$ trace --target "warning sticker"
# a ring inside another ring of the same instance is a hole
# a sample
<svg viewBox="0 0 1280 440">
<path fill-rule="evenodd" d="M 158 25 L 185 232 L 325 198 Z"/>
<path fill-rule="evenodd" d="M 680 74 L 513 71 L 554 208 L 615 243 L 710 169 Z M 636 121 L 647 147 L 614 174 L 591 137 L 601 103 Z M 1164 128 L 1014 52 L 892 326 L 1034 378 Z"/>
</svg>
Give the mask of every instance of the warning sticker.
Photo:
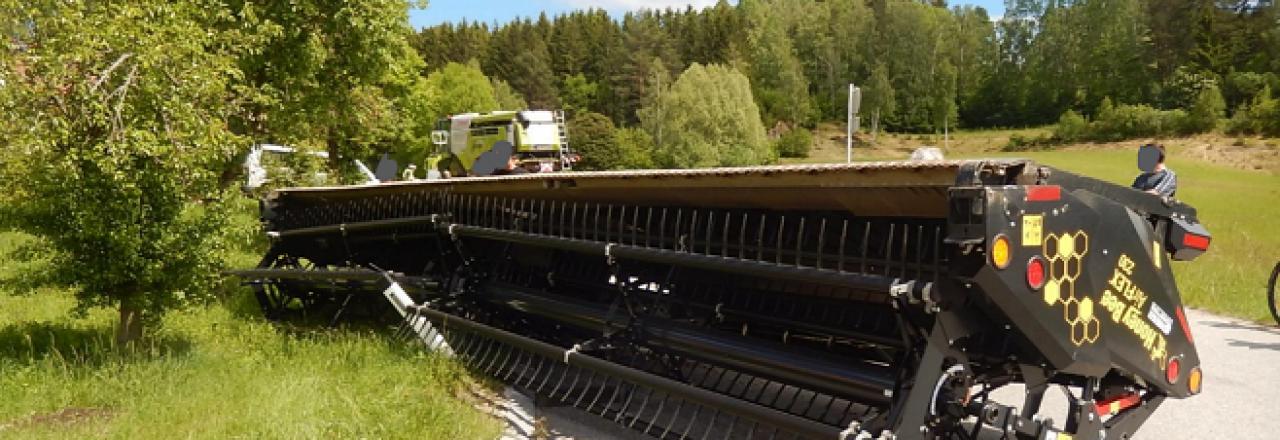
<svg viewBox="0 0 1280 440">
<path fill-rule="evenodd" d="M 1043 215 L 1037 214 L 1035 215 L 1024 215 L 1022 218 L 1022 246 L 1040 246 L 1042 242 L 1043 232 Z"/>
<path fill-rule="evenodd" d="M 1172 317 L 1153 301 L 1149 304 L 1151 305 L 1148 315 L 1148 319 L 1165 335 L 1168 336 L 1171 332 L 1173 320 Z"/>
</svg>

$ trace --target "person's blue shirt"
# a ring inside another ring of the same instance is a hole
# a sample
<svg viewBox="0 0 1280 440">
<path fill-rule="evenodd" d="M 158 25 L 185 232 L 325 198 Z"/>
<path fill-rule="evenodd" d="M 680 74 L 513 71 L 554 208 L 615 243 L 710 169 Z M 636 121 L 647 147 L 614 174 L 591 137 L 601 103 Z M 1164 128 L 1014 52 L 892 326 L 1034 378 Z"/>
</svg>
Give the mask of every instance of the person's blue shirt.
<svg viewBox="0 0 1280 440">
<path fill-rule="evenodd" d="M 1163 197 L 1173 197 L 1177 189 L 1177 180 L 1175 172 L 1167 167 L 1162 169 L 1141 174 L 1135 178 L 1132 187 L 1139 190 L 1152 192 Z"/>
</svg>

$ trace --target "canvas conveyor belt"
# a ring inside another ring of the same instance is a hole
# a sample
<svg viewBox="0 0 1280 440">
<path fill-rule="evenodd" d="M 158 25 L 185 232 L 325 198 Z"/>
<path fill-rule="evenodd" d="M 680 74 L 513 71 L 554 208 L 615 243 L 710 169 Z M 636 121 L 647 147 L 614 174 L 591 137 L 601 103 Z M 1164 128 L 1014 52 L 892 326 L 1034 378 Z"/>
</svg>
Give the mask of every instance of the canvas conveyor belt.
<svg viewBox="0 0 1280 440">
<path fill-rule="evenodd" d="M 1064 428 L 1034 417 L 1038 399 L 1022 412 L 986 399 L 989 389 L 1012 382 L 1048 381 L 1088 387 L 1108 374 L 1055 376 L 1046 365 L 1056 359 L 978 286 L 985 255 L 970 233 L 979 208 L 960 200 L 969 190 L 1043 184 L 1048 169 L 1021 160 L 898 162 L 726 169 L 544 174 L 276 191 L 263 204 L 263 220 L 274 244 L 257 269 L 238 272 L 255 287 L 265 312 L 273 319 L 401 319 L 405 329 L 472 367 L 550 401 L 575 407 L 660 438 L 967 438 L 984 429 L 1029 438 L 1044 438 Z M 1146 413 L 1111 416 L 1118 430 L 1134 430 Z M 1116 190 L 1063 172 L 1076 186 L 1105 194 Z M 1076 412 L 1067 429 L 1091 428 Z M 1149 393 L 1143 396 L 1153 409 L 1163 394 Z"/>
</svg>

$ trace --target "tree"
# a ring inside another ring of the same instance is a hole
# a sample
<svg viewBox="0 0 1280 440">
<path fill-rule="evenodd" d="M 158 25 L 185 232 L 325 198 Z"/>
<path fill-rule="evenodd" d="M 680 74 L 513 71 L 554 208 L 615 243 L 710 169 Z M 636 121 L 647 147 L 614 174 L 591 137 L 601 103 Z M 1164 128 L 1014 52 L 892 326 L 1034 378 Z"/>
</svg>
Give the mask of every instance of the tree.
<svg viewBox="0 0 1280 440">
<path fill-rule="evenodd" d="M 436 26 L 424 28 L 409 38 L 409 42 L 425 62 L 424 70 L 435 70 L 450 62 L 463 63 L 483 57 L 487 47 L 490 34 L 486 24 L 479 22 L 469 22 L 465 19 L 456 24 L 446 22 Z"/>
<path fill-rule="evenodd" d="M 1210 131 L 1216 128 L 1218 121 L 1225 116 L 1226 103 L 1218 87 L 1211 84 L 1200 91 L 1194 102 L 1190 107 L 1182 131 L 1186 133 L 1201 133 Z"/>
<path fill-rule="evenodd" d="M 633 127 L 618 128 L 614 133 L 615 143 L 618 153 L 619 160 L 617 169 L 646 169 L 655 167 L 653 155 L 654 147 L 654 141 L 648 133 L 641 129 Z"/>
<path fill-rule="evenodd" d="M 427 86 L 433 91 L 428 106 L 431 111 L 430 115 L 421 115 L 431 121 L 436 121 L 449 115 L 470 112 L 486 112 L 501 109 L 496 98 L 496 93 L 489 80 L 474 62 L 465 65 L 451 62 L 439 70 L 431 73 L 426 79 Z"/>
<path fill-rule="evenodd" d="M 506 82 L 519 92 L 532 108 L 554 108 L 559 106 L 554 74 L 551 68 L 551 57 L 542 31 L 527 19 L 522 21 L 515 21 L 499 28 L 493 34 L 481 65 L 485 71 Z"/>
<path fill-rule="evenodd" d="M 424 67 L 423 61 L 409 44 L 408 5 L 404 0 L 372 0 L 356 2 L 335 2 L 324 0 L 300 0 L 289 2 L 238 1 L 231 1 L 228 7 L 245 29 L 241 34 L 260 40 L 261 44 L 239 57 L 247 88 L 258 92 L 244 116 L 232 122 L 236 131 L 252 136 L 254 141 L 323 146 L 329 155 L 331 169 L 341 171 L 349 158 L 360 158 L 405 147 L 427 148 L 432 121 L 421 116 L 430 94 L 420 73 Z"/>
<path fill-rule="evenodd" d="M 522 96 L 516 91 L 506 82 L 500 79 L 495 78 L 491 78 L 490 81 L 495 99 L 499 108 L 505 110 L 523 110 L 528 108 L 528 105 Z"/>
<path fill-rule="evenodd" d="M 234 81 L 239 75 L 235 56 L 241 48 L 233 32 L 210 32 L 214 27 L 235 26 L 217 1 L 128 3 L 102 7 L 80 2 L 48 2 L 37 8 L 20 8 L 0 2 L 0 18 L 24 22 L 33 32 L 20 38 L 25 50 L 15 56 L 24 69 L 3 87 L 6 98 L 0 102 L 0 142 L 7 154 L 0 156 L 0 175 L 0 191 L 11 196 L 0 213 L 7 224 L 37 237 L 40 250 L 51 255 L 53 281 L 73 288 L 81 310 L 96 306 L 118 306 L 120 320 L 115 339 L 124 346 L 141 338 L 144 323 L 155 323 L 166 309 L 209 294 L 219 280 L 227 219 L 217 172 L 231 162 L 237 146 L 246 140 L 230 132 L 226 120 L 240 109 Z"/>
<path fill-rule="evenodd" d="M 622 161 L 614 136 L 615 127 L 611 120 L 602 114 L 590 112 L 579 112 L 569 122 L 568 131 L 572 137 L 570 143 L 582 159 L 574 167 L 584 170 L 598 170 L 621 169 Z"/>
<path fill-rule="evenodd" d="M 748 0 L 739 4 L 748 18 L 747 37 L 749 52 L 749 70 L 753 92 L 764 115 L 770 124 L 779 120 L 795 124 L 811 124 L 814 113 L 809 94 L 808 83 L 799 60 L 795 57 L 791 39 L 787 34 L 786 23 L 780 14 L 763 4 Z"/>
<path fill-rule="evenodd" d="M 772 162 L 775 157 L 765 137 L 765 131 L 746 76 L 734 69 L 719 65 L 704 66 L 695 63 L 683 72 L 670 88 L 660 93 L 652 103 L 640 111 L 641 124 L 653 138 L 655 145 L 655 163 L 660 166 L 677 168 L 754 165 Z"/>
<path fill-rule="evenodd" d="M 882 116 L 890 116 L 894 113 L 896 106 L 895 94 L 892 83 L 889 77 L 887 67 L 883 64 L 877 64 L 873 69 L 869 81 L 864 88 L 863 107 L 871 111 L 872 117 L 872 127 L 873 135 L 878 133 L 880 129 L 879 121 Z"/>
<path fill-rule="evenodd" d="M 623 19 L 623 32 L 624 50 L 619 56 L 618 69 L 611 80 L 611 88 L 617 97 L 616 102 L 621 114 L 614 115 L 615 121 L 629 123 L 638 120 L 637 110 L 646 105 L 645 101 L 652 94 L 649 88 L 652 78 L 656 75 L 666 75 L 679 69 L 676 54 L 671 39 L 661 27 L 657 17 L 650 10 L 638 13 L 627 13 Z"/>
<path fill-rule="evenodd" d="M 580 112 L 586 112 L 594 106 L 596 100 L 599 95 L 599 84 L 588 79 L 583 74 L 579 73 L 574 75 L 566 77 L 561 88 L 561 95 L 564 110 L 573 114 Z"/>
</svg>

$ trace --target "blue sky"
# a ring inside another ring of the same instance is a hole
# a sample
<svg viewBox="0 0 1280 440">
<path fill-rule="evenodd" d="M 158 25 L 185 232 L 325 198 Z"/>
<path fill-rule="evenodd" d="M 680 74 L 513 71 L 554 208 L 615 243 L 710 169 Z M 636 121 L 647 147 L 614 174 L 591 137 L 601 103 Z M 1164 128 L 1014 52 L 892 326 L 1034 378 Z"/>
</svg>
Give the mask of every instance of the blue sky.
<svg viewBox="0 0 1280 440">
<path fill-rule="evenodd" d="M 544 11 L 550 16 L 576 9 L 584 9 L 590 7 L 603 8 L 616 17 L 626 11 L 646 8 L 659 9 L 670 7 L 682 9 L 687 5 L 692 5 L 696 8 L 714 5 L 717 0 L 429 0 L 429 7 L 424 10 L 411 10 L 410 21 L 414 27 L 430 26 L 444 22 L 457 22 L 462 20 L 505 23 L 516 17 L 537 17 L 539 13 Z M 952 0 L 949 4 L 974 4 L 986 8 L 990 16 L 995 17 L 1002 16 L 1004 9 L 1004 0 Z M 730 0 L 732 4 L 737 0 Z"/>
</svg>

